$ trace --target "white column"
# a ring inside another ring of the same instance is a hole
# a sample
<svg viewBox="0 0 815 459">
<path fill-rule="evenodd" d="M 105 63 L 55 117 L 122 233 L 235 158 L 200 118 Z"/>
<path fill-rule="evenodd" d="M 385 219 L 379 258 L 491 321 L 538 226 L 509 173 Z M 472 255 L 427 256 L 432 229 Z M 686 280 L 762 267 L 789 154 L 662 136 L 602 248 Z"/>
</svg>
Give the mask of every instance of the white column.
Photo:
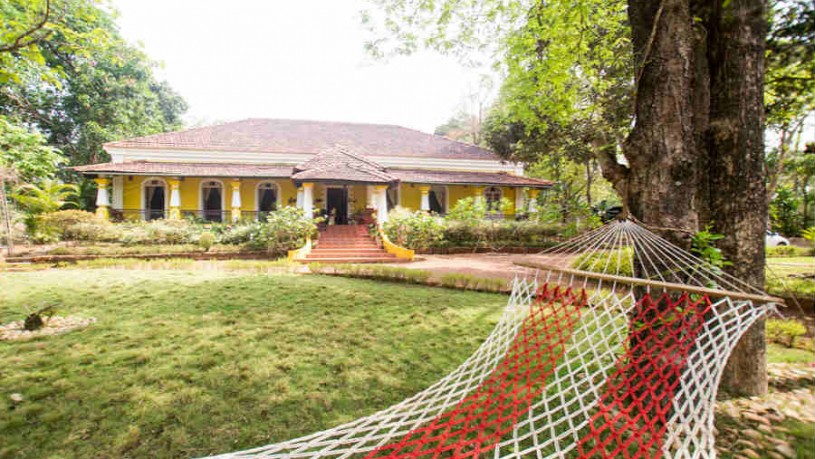
<svg viewBox="0 0 815 459">
<path fill-rule="evenodd" d="M 97 189 L 96 207 L 109 207 L 110 203 L 109 195 L 107 186 L 109 185 L 107 181 L 103 183 L 100 179 L 97 179 L 98 186 Z"/>
<path fill-rule="evenodd" d="M 302 186 L 301 186 L 297 188 L 296 199 L 296 208 L 301 209 L 303 208 L 303 190 Z"/>
<path fill-rule="evenodd" d="M 532 189 L 530 190 L 529 191 L 529 197 L 528 212 L 531 213 L 537 213 L 538 209 L 537 208 L 537 198 L 539 194 L 539 190 Z"/>
<path fill-rule="evenodd" d="M 375 192 L 374 186 L 370 185 L 366 185 L 366 208 L 372 209 L 376 209 Z"/>
<path fill-rule="evenodd" d="M 422 211 L 430 211 L 430 206 L 429 195 L 431 188 L 430 186 L 418 186 L 419 190 L 421 194 L 420 209 Z"/>
<path fill-rule="evenodd" d="M 123 203 L 123 195 L 124 181 L 122 176 L 114 176 L 112 183 L 112 208 L 120 210 L 124 208 Z"/>
<path fill-rule="evenodd" d="M 303 183 L 302 188 L 303 189 L 302 196 L 302 208 L 306 217 L 309 218 L 313 218 L 313 183 Z"/>
<path fill-rule="evenodd" d="M 171 191 L 170 195 L 169 206 L 172 208 L 176 207 L 180 207 L 181 204 L 180 199 L 180 192 L 178 180 L 169 180 Z"/>
<path fill-rule="evenodd" d="M 231 200 L 231 219 L 234 223 L 241 219 L 241 193 L 240 191 L 241 183 L 239 179 L 236 179 L 231 182 L 232 195 Z"/>
<path fill-rule="evenodd" d="M 375 197 L 377 204 L 376 206 L 377 222 L 380 225 L 386 222 L 388 217 L 387 200 L 387 193 L 388 185 L 377 185 L 375 188 Z"/>
</svg>

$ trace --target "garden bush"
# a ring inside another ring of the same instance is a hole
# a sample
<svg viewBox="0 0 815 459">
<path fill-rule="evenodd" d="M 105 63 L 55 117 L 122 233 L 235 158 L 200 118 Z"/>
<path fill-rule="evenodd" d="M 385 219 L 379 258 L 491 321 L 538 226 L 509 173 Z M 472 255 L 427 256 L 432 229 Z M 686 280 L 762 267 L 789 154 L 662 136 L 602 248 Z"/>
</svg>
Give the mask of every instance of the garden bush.
<svg viewBox="0 0 815 459">
<path fill-rule="evenodd" d="M 61 210 L 42 214 L 39 218 L 39 222 L 40 230 L 58 235 L 62 237 L 68 228 L 77 224 L 97 224 L 106 222 L 92 213 L 87 211 L 70 209 L 72 210 Z"/>
<path fill-rule="evenodd" d="M 601 273 L 612 273 L 623 276 L 633 277 L 632 267 L 634 262 L 632 260 L 633 252 L 630 248 L 625 250 L 612 252 L 604 251 L 596 251 L 579 255 L 572 263 L 572 268 L 580 270 Z"/>
<path fill-rule="evenodd" d="M 214 244 L 216 240 L 215 235 L 211 232 L 207 231 L 200 234 L 198 238 L 198 245 L 205 251 L 209 251 Z"/>
<path fill-rule="evenodd" d="M 247 246 L 254 249 L 264 249 L 274 255 L 284 255 L 287 251 L 302 247 L 308 237 L 314 237 L 317 232 L 317 226 L 315 220 L 306 217 L 303 210 L 288 206 L 269 213 L 264 223 L 253 224 L 248 236 Z"/>
<path fill-rule="evenodd" d="M 387 221 L 384 225 L 384 230 L 389 239 L 397 245 L 413 249 L 425 249 L 438 246 L 444 237 L 444 226 L 441 218 L 422 211 L 412 212 L 406 209 L 398 208 L 391 212 Z"/>
<path fill-rule="evenodd" d="M 785 246 L 766 247 L 766 256 L 769 258 L 796 257 L 812 256 L 815 255 L 815 247 L 801 247 L 789 245 Z"/>
<path fill-rule="evenodd" d="M 796 340 L 801 337 L 806 335 L 806 327 L 798 321 L 790 319 L 768 319 L 766 322 L 766 334 L 769 341 L 791 348 L 795 346 Z"/>
<path fill-rule="evenodd" d="M 118 241 L 122 238 L 123 233 L 119 227 L 106 221 L 102 220 L 94 222 L 82 222 L 71 225 L 65 231 L 62 236 L 62 240 L 101 242 L 113 242 Z"/>
</svg>

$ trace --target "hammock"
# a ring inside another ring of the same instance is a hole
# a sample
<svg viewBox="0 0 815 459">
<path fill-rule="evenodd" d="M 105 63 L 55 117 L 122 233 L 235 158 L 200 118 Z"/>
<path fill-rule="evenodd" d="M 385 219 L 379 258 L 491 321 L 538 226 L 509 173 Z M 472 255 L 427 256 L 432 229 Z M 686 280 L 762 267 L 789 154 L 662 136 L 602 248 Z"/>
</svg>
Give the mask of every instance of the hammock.
<svg viewBox="0 0 815 459">
<path fill-rule="evenodd" d="M 714 403 L 721 372 L 732 350 L 745 330 L 772 308 L 775 299 L 687 253 L 631 221 L 616 221 L 558 246 L 534 258 L 541 261 L 535 278 L 514 280 L 510 300 L 498 325 L 474 354 L 457 369 L 427 389 L 387 409 L 334 428 L 284 442 L 214 457 L 223 458 L 398 458 L 402 459 L 469 458 L 715 458 L 713 428 Z"/>
</svg>

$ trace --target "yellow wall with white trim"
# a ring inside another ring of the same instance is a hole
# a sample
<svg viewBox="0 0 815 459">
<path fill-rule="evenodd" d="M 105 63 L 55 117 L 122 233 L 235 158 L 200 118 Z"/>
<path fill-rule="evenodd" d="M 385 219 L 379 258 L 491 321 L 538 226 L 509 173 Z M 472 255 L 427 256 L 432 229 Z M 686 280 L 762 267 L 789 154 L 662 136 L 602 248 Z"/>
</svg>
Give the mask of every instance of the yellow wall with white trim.
<svg viewBox="0 0 815 459">
<path fill-rule="evenodd" d="M 280 206 L 295 205 L 297 192 L 293 182 L 287 179 L 241 179 L 241 210 L 253 212 L 257 210 L 257 186 L 262 182 L 272 182 L 277 184 L 280 197 L 278 202 Z M 225 178 L 209 179 L 205 178 L 185 177 L 180 182 L 181 211 L 189 212 L 199 210 L 201 206 L 200 197 L 200 183 L 205 180 L 220 180 L 224 186 L 224 211 L 231 210 L 231 179 Z M 123 207 L 127 210 L 140 210 L 142 206 L 142 183 L 151 178 L 159 178 L 167 182 L 168 177 L 126 176 L 123 181 Z M 408 209 L 419 210 L 421 201 L 420 184 L 402 183 L 400 187 L 400 206 Z M 452 209 L 458 200 L 473 196 L 477 188 L 483 191 L 484 187 L 479 187 L 460 185 L 447 185 L 448 210 Z M 354 185 L 348 187 L 350 195 L 352 213 L 366 209 L 366 185 Z M 314 210 L 325 208 L 326 186 L 317 182 L 313 187 Z M 510 202 L 509 214 L 515 214 L 516 192 L 522 192 L 518 188 L 502 187 L 502 196 Z M 169 187 L 166 191 L 168 202 L 170 192 Z M 128 215 L 136 219 L 137 213 Z"/>
</svg>

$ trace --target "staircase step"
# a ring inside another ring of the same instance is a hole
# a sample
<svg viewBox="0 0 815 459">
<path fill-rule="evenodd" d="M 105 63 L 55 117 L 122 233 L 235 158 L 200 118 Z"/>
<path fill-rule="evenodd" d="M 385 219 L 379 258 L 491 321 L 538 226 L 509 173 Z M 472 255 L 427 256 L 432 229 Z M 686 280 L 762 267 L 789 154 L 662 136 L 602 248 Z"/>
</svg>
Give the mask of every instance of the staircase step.
<svg viewBox="0 0 815 459">
<path fill-rule="evenodd" d="M 308 258 L 296 260 L 301 263 L 310 263 L 314 262 L 325 263 L 394 263 L 407 262 L 410 260 L 391 257 L 344 257 L 322 258 Z"/>
</svg>

